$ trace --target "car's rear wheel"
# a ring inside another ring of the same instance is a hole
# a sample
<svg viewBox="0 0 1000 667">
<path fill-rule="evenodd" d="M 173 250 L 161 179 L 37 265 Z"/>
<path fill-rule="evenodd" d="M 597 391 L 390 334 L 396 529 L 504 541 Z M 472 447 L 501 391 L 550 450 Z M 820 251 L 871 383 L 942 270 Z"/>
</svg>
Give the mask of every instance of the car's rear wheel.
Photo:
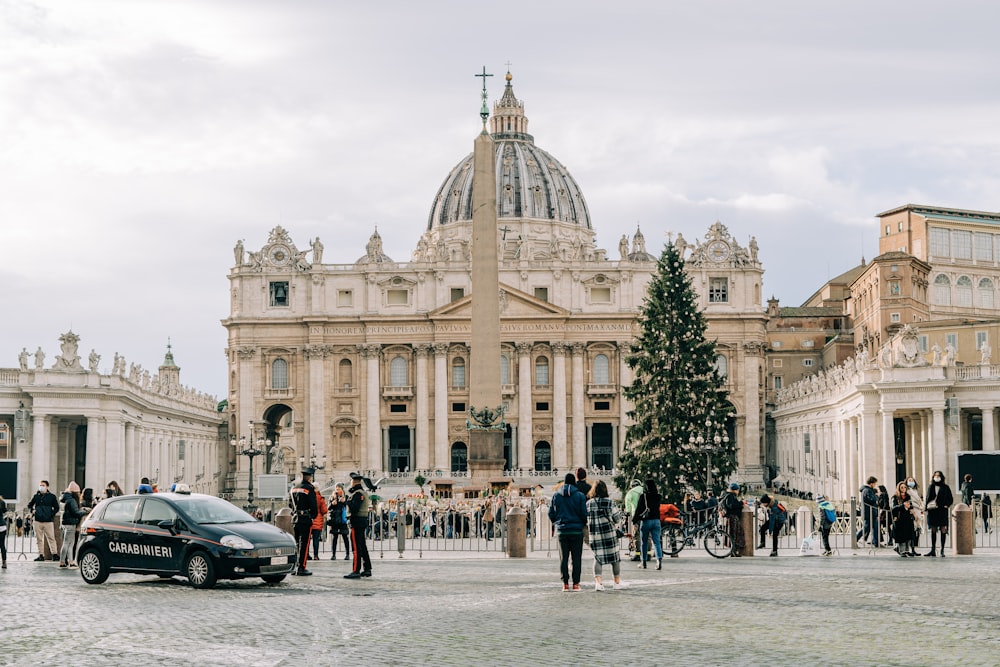
<svg viewBox="0 0 1000 667">
<path fill-rule="evenodd" d="M 101 584 L 107 580 L 109 573 L 108 565 L 98 552 L 94 549 L 90 549 L 82 554 L 78 559 L 79 571 L 84 581 L 89 584 Z"/>
<path fill-rule="evenodd" d="M 263 581 L 270 584 L 274 584 L 279 583 L 285 579 L 287 575 L 283 574 L 278 575 L 262 575 L 261 577 Z"/>
<path fill-rule="evenodd" d="M 212 588 L 215 584 L 217 580 L 212 561 L 208 554 L 201 551 L 192 554 L 188 559 L 185 566 L 185 575 L 195 588 L 204 589 Z"/>
</svg>

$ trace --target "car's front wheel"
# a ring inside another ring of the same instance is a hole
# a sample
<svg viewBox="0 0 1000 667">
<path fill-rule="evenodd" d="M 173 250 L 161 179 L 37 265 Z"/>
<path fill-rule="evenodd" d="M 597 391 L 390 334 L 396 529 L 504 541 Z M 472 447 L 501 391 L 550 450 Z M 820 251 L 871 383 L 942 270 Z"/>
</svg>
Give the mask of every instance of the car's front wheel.
<svg viewBox="0 0 1000 667">
<path fill-rule="evenodd" d="M 94 549 L 90 549 L 82 554 L 79 558 L 79 571 L 84 581 L 89 584 L 101 584 L 107 580 L 109 573 L 108 565 L 98 552 Z"/>
<path fill-rule="evenodd" d="M 199 551 L 192 554 L 188 559 L 185 566 L 185 575 L 195 588 L 204 589 L 212 588 L 215 584 L 217 580 L 214 570 L 214 565 L 209 555 L 204 552 Z"/>
</svg>

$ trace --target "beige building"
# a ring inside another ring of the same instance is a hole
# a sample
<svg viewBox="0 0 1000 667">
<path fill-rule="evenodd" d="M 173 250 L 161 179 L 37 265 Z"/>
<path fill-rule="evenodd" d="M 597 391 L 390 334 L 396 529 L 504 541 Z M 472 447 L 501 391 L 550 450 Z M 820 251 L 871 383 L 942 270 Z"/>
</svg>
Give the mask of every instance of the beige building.
<svg viewBox="0 0 1000 667">
<path fill-rule="evenodd" d="M 319 479 L 343 478 L 355 468 L 406 479 L 419 472 L 445 487 L 466 475 L 468 450 L 467 416 L 470 405 L 471 294 L 472 158 L 470 153 L 448 174 L 433 200 L 426 226 L 407 262 L 387 257 L 376 229 L 359 259 L 349 264 L 327 263 L 318 237 L 300 248 L 287 230 L 277 226 L 260 249 L 247 253 L 240 242 L 231 273 L 231 314 L 224 322 L 229 338 L 229 430 L 270 442 L 263 469 L 292 474 L 301 462 L 312 459 L 324 466 Z M 534 144 L 522 102 L 514 96 L 509 73 L 504 94 L 494 105 L 489 128 L 496 144 L 497 244 L 501 290 L 501 391 L 507 426 L 504 441 L 505 469 L 520 479 L 581 466 L 612 470 L 623 449 L 628 407 L 620 388 L 633 380 L 624 359 L 636 331 L 636 317 L 657 262 L 640 231 L 622 236 L 615 256 L 596 246 L 594 229 L 581 189 L 560 161 Z M 678 238 L 708 321 L 709 336 L 719 339 L 719 368 L 727 377 L 734 410 L 731 431 L 740 446 L 741 474 L 761 478 L 763 400 L 761 382 L 766 321 L 760 298 L 762 270 L 755 241 L 743 248 L 720 222 L 694 245 Z M 246 488 L 247 465 L 233 450 L 226 487 L 233 490 Z"/>
<path fill-rule="evenodd" d="M 106 483 L 115 479 L 125 491 L 135 490 L 141 477 L 150 477 L 162 490 L 177 482 L 187 483 L 196 492 L 215 494 L 221 492 L 219 471 L 224 467 L 227 450 L 224 415 L 218 412 L 216 399 L 181 384 L 180 373 L 170 350 L 155 375 L 115 354 L 110 372 L 98 369 L 102 358 L 93 350 L 86 359 L 77 354 L 79 337 L 71 331 L 60 336 L 60 355 L 48 356 L 41 346 L 32 354 L 26 348 L 19 354 L 19 368 L 0 369 L 0 458 L 18 461 L 17 497 L 20 504 L 29 501 L 40 478 L 50 480 L 52 490 L 61 491 L 71 481 L 93 488 L 96 496 L 103 495 Z"/>
</svg>

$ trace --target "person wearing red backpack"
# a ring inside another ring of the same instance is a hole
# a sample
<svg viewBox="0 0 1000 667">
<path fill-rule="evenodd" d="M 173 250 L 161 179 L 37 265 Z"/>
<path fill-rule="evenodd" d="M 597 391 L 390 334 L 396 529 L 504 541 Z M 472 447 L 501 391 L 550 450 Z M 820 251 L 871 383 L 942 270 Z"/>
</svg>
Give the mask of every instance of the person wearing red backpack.
<svg viewBox="0 0 1000 667">
<path fill-rule="evenodd" d="M 767 527 L 772 536 L 772 549 L 769 555 L 777 558 L 778 554 L 777 548 L 780 531 L 787 521 L 787 510 L 782 504 L 773 499 L 769 495 L 765 494 L 758 500 L 762 506 L 768 509 Z"/>
</svg>

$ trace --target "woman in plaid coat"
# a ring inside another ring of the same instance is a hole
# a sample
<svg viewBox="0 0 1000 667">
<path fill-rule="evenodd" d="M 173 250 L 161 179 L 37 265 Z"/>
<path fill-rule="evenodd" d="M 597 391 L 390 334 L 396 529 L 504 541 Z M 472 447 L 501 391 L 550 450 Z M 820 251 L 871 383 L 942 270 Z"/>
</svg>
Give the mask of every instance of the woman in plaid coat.
<svg viewBox="0 0 1000 667">
<path fill-rule="evenodd" d="M 619 589 L 624 587 L 620 577 L 620 542 L 616 529 L 621 517 L 621 513 L 609 497 L 607 486 L 604 481 L 598 481 L 588 495 L 587 507 L 589 536 L 589 543 L 594 555 L 595 592 L 605 590 L 602 581 L 602 565 L 611 565 L 614 577 L 614 588 Z"/>
</svg>

